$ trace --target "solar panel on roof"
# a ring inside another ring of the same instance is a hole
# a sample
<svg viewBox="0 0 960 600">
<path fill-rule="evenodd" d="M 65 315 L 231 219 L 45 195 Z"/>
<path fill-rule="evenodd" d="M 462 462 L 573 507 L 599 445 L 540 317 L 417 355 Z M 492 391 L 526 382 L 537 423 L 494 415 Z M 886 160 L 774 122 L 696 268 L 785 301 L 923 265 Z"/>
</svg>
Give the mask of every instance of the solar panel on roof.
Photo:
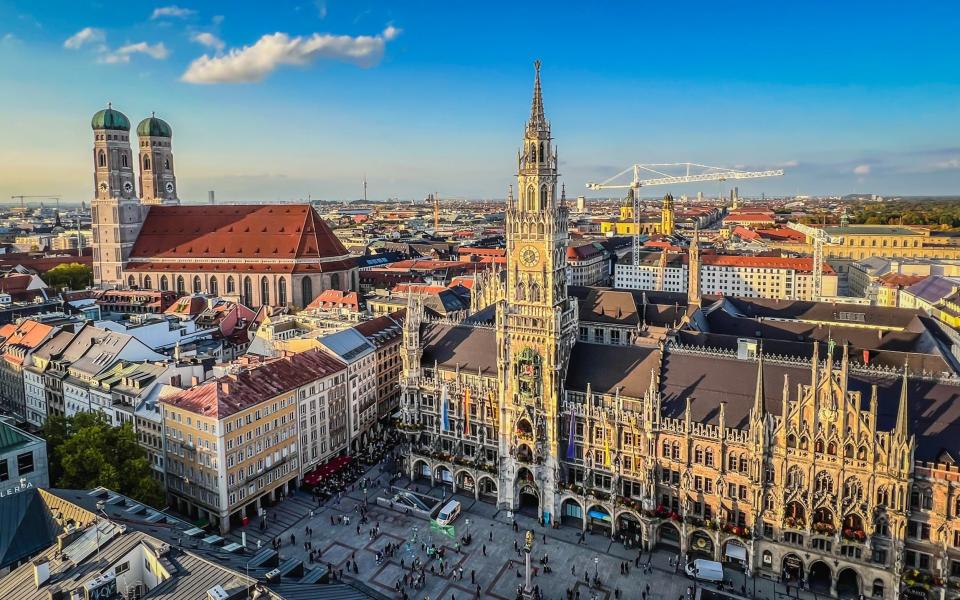
<svg viewBox="0 0 960 600">
<path fill-rule="evenodd" d="M 64 549 L 64 555 L 74 564 L 80 564 L 97 551 L 97 550 L 122 532 L 122 528 L 118 525 L 110 521 L 103 520 L 99 520 L 94 527 L 88 528 L 79 538 Z"/>
</svg>

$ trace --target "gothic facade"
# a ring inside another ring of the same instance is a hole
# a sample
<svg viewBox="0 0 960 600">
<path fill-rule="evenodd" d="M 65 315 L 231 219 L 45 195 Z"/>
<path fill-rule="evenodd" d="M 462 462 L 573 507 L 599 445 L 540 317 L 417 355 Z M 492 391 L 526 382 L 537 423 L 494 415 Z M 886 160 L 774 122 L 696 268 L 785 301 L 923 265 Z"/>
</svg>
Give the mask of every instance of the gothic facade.
<svg viewBox="0 0 960 600">
<path fill-rule="evenodd" d="M 494 302 L 460 321 L 426 319 L 421 304 L 411 295 L 404 330 L 400 429 L 407 433 L 408 474 L 555 524 L 599 531 L 633 547 L 667 547 L 688 558 L 708 557 L 760 576 L 788 578 L 818 592 L 841 596 L 955 598 L 960 588 L 960 453 L 960 388 L 957 378 L 920 369 L 879 367 L 874 356 L 845 339 L 841 343 L 791 342 L 807 355 L 765 354 L 760 342 L 746 340 L 741 351 L 683 343 L 685 329 L 709 337 L 709 319 L 725 309 L 742 316 L 743 310 L 700 297 L 698 280 L 689 282 L 689 294 L 638 300 L 629 292 L 586 287 L 569 294 L 565 280 L 566 209 L 557 194 L 557 158 L 543 109 L 538 65 L 531 115 L 518 159 L 517 194 L 509 196 L 506 216 L 508 261 L 501 289 L 482 293 Z M 868 322 L 847 331 L 865 345 L 896 325 Z M 690 260 L 698 256 L 695 233 Z M 483 284 L 496 287 L 499 277 Z"/>
</svg>

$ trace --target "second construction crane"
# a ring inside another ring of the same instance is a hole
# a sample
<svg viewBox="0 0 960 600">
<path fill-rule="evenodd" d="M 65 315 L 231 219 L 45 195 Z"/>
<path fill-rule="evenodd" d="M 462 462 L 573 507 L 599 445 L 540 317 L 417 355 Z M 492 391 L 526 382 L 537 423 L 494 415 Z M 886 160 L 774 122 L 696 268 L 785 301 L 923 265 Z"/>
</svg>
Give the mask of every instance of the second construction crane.
<svg viewBox="0 0 960 600">
<path fill-rule="evenodd" d="M 620 189 L 629 189 L 632 193 L 633 243 L 633 265 L 639 265 L 641 243 L 640 226 L 640 187 L 646 187 L 712 181 L 720 181 L 781 176 L 785 173 L 782 169 L 759 171 L 745 171 L 686 162 L 688 163 L 677 163 L 635 164 L 602 182 L 597 183 L 591 182 L 587 183 L 587 188 L 593 190 Z M 664 202 L 664 219 L 670 222 L 664 224 L 669 231 L 662 231 L 666 236 L 673 233 L 673 213 L 672 198 L 668 195 Z M 678 175 L 666 171 L 682 169 L 685 173 Z M 632 173 L 632 180 L 624 182 L 624 177 Z"/>
</svg>

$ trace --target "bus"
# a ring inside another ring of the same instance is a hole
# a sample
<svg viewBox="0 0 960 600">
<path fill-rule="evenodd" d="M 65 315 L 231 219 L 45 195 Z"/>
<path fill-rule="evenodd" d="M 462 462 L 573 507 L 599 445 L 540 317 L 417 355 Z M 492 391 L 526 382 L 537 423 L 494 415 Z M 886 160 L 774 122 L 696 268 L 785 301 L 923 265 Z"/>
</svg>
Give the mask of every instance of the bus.
<svg viewBox="0 0 960 600">
<path fill-rule="evenodd" d="M 461 509 L 461 503 L 455 500 L 450 500 L 439 512 L 436 519 L 438 525 L 445 526 L 449 525 L 456 520 L 456 518 L 460 515 Z"/>
</svg>

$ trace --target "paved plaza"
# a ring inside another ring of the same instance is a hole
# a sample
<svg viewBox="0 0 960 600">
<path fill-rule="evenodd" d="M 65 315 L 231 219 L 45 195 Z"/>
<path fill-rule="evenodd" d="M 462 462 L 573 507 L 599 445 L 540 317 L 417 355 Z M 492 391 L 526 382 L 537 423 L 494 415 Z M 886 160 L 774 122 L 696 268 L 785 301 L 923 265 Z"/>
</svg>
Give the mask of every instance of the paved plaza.
<svg viewBox="0 0 960 600">
<path fill-rule="evenodd" d="M 364 491 L 356 484 L 339 498 L 335 497 L 320 505 L 307 493 L 299 492 L 268 509 L 268 528 L 263 532 L 256 522 L 228 534 L 232 541 L 241 541 L 240 531 L 245 531 L 248 548 L 255 549 L 258 541 L 267 548 L 274 537 L 282 540 L 281 558 L 298 557 L 309 567 L 307 542 L 322 554 L 317 562 L 328 565 L 346 580 L 356 580 L 391 598 L 401 598 L 395 586 L 416 558 L 427 563 L 426 580 L 422 589 L 405 588 L 409 598 L 438 600 L 475 598 L 479 585 L 480 597 L 513 600 L 524 577 L 524 556 L 515 550 L 514 541 L 522 548 L 526 530 L 534 530 L 533 564 L 539 572 L 533 580 L 546 599 L 567 599 L 567 589 L 575 600 L 614 599 L 619 589 L 621 598 L 648 600 L 683 600 L 694 583 L 682 574 L 676 574 L 670 561 L 676 555 L 663 550 L 651 552 L 631 550 L 605 536 L 587 534 L 580 544 L 580 528 L 565 526 L 556 529 L 539 525 L 535 518 L 498 509 L 493 505 L 459 494 L 453 497 L 462 503 L 463 513 L 454 524 L 455 538 L 431 528 L 430 522 L 377 505 L 374 499 L 388 496 L 386 475 L 376 466 L 369 469 L 366 476 L 381 483 Z M 817 600 L 818 596 L 791 587 L 788 596 L 786 587 L 764 579 L 745 578 L 740 572 L 726 570 L 735 592 L 730 596 L 772 600 Z M 449 489 L 401 479 L 393 484 L 449 500 Z M 437 560 L 429 562 L 423 545 L 445 547 L 445 572 L 441 577 Z M 399 545 L 398 551 L 378 564 L 375 555 L 389 544 Z M 473 543 L 456 550 L 459 537 L 472 534 Z M 357 528 L 365 498 L 369 522 Z M 543 573 L 540 561 L 546 554 L 552 573 Z M 381 535 L 371 540 L 370 530 L 379 524 Z M 599 587 L 584 580 L 599 575 Z M 629 564 L 629 573 L 621 575 L 621 563 Z M 349 517 L 349 524 L 340 524 L 340 516 Z M 356 574 L 346 564 L 356 561 Z M 518 522 L 518 531 L 514 533 L 513 520 Z M 435 574 L 430 574 L 430 564 L 435 566 Z"/>
</svg>

